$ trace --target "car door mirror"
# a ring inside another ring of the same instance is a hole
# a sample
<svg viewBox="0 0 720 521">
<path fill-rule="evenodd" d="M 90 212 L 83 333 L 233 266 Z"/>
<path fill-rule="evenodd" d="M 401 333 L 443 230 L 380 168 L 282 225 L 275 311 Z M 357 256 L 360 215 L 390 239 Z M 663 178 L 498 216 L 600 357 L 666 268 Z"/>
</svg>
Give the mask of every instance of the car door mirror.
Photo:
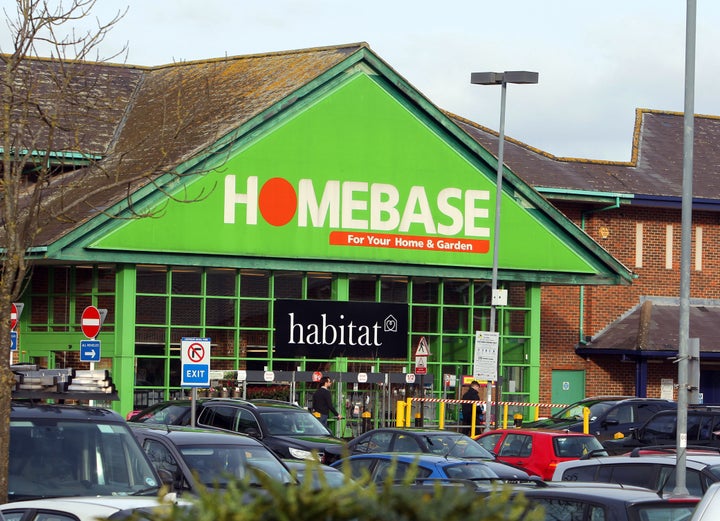
<svg viewBox="0 0 720 521">
<path fill-rule="evenodd" d="M 261 434 L 259 430 L 255 428 L 250 427 L 250 428 L 245 429 L 244 433 L 251 437 L 259 439 L 261 438 Z"/>
</svg>

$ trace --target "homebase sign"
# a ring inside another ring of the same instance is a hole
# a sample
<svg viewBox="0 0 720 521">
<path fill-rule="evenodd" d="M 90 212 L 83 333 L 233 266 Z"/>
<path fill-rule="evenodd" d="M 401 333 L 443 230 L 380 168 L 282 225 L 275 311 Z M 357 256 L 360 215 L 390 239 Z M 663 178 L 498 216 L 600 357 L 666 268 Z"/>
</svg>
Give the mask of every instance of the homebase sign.
<svg viewBox="0 0 720 521">
<path fill-rule="evenodd" d="M 408 358 L 408 318 L 407 305 L 403 304 L 301 300 L 279 300 L 274 302 L 275 340 L 275 358 L 292 358 L 304 356 L 326 358 L 341 356 L 357 358 Z"/>
</svg>

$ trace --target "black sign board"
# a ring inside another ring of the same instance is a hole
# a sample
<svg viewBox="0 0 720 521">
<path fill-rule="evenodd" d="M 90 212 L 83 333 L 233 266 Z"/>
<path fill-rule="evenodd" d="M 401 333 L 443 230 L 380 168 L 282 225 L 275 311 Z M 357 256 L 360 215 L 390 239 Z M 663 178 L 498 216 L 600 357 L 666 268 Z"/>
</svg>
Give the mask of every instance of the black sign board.
<svg viewBox="0 0 720 521">
<path fill-rule="evenodd" d="M 279 358 L 292 358 L 305 356 L 315 358 L 331 358 L 339 356 L 357 358 L 408 358 L 408 312 L 406 304 L 325 301 L 315 300 L 276 300 L 274 304 L 275 346 L 275 356 Z"/>
</svg>

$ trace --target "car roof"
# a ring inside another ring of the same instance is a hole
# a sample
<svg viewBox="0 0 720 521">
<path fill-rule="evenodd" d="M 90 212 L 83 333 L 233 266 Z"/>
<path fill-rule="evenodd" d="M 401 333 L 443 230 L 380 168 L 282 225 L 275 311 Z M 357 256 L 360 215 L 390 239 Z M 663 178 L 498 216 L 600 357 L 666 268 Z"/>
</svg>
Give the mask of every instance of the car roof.
<svg viewBox="0 0 720 521">
<path fill-rule="evenodd" d="M 676 454 L 645 454 L 647 455 L 633 456 L 620 455 L 612 456 L 602 456 L 564 462 L 559 462 L 556 468 L 562 468 L 592 465 L 605 465 L 629 463 L 662 463 L 675 464 Z M 708 454 L 686 453 L 686 464 L 694 468 L 702 468 L 709 466 L 720 465 L 720 454 Z"/>
<path fill-rule="evenodd" d="M 415 434 L 435 434 L 464 436 L 464 434 L 455 431 L 451 431 L 438 429 L 414 428 L 410 427 L 406 428 L 396 427 L 380 427 L 367 432 L 366 434 L 380 432 L 391 432 Z"/>
<path fill-rule="evenodd" d="M 64 421 L 92 421 L 115 422 L 125 424 L 125 419 L 118 413 L 108 408 L 76 405 L 51 404 L 16 401 L 11 401 L 11 420 L 16 419 L 38 419 L 51 417 L 55 419 L 61 419 Z"/>
<path fill-rule="evenodd" d="M 647 488 L 613 483 L 590 482 L 546 481 L 536 483 L 532 485 L 515 485 L 516 490 L 520 490 L 528 496 L 539 495 L 561 498 L 582 497 L 594 497 L 600 502 L 654 500 L 662 499 L 658 492 Z M 699 498 L 688 496 L 689 501 L 698 501 Z"/>
<path fill-rule="evenodd" d="M 263 444 L 252 437 L 239 433 L 232 433 L 216 430 L 203 429 L 179 426 L 170 426 L 153 424 L 137 423 L 130 426 L 133 431 L 143 432 L 152 437 L 169 439 L 176 445 L 194 445 L 200 443 L 222 445 L 226 444 L 239 445 L 237 444 L 253 446 Z"/>
<path fill-rule="evenodd" d="M 539 436 L 562 437 L 596 437 L 593 435 L 580 432 L 568 431 L 556 429 L 532 428 L 500 428 L 486 431 L 477 437 L 481 437 L 493 434 L 503 433 L 522 434 L 534 434 Z"/>
<path fill-rule="evenodd" d="M 158 497 L 142 496 L 78 496 L 74 497 L 64 497 L 46 498 L 12 502 L 0 506 L 0 510 L 6 511 L 16 509 L 25 509 L 29 508 L 63 510 L 71 512 L 87 511 L 91 513 L 96 513 L 97 517 L 108 516 L 107 512 L 150 507 L 162 505 Z M 180 503 L 190 504 L 185 501 L 176 500 Z"/>
<path fill-rule="evenodd" d="M 273 400 L 257 399 L 259 400 L 246 400 L 238 398 L 200 398 L 196 400 L 197 405 L 213 403 L 212 404 L 218 403 L 260 410 L 271 410 L 286 409 L 299 410 L 309 412 L 295 404 L 288 402 Z M 169 400 L 157 403 L 139 412 L 143 412 L 148 409 L 169 405 L 190 406 L 192 402 L 188 399 L 182 399 L 178 400 Z"/>
<path fill-rule="evenodd" d="M 413 462 L 417 460 L 420 464 L 440 465 L 453 464 L 457 463 L 484 464 L 486 463 L 482 460 L 457 458 L 425 453 L 413 453 L 392 452 L 388 453 L 366 453 L 353 455 L 338 462 L 337 463 L 351 459 L 377 459 L 390 460 L 395 459 L 401 462 Z"/>
</svg>

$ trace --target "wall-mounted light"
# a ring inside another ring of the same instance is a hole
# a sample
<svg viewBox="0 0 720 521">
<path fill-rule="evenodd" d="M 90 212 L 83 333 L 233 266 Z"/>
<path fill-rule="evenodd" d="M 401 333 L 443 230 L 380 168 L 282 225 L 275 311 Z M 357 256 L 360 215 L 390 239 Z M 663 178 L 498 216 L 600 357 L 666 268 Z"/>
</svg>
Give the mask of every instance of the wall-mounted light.
<svg viewBox="0 0 720 521">
<path fill-rule="evenodd" d="M 601 226 L 598 231 L 599 235 L 602 239 L 607 239 L 610 233 L 609 228 L 606 226 Z"/>
</svg>

